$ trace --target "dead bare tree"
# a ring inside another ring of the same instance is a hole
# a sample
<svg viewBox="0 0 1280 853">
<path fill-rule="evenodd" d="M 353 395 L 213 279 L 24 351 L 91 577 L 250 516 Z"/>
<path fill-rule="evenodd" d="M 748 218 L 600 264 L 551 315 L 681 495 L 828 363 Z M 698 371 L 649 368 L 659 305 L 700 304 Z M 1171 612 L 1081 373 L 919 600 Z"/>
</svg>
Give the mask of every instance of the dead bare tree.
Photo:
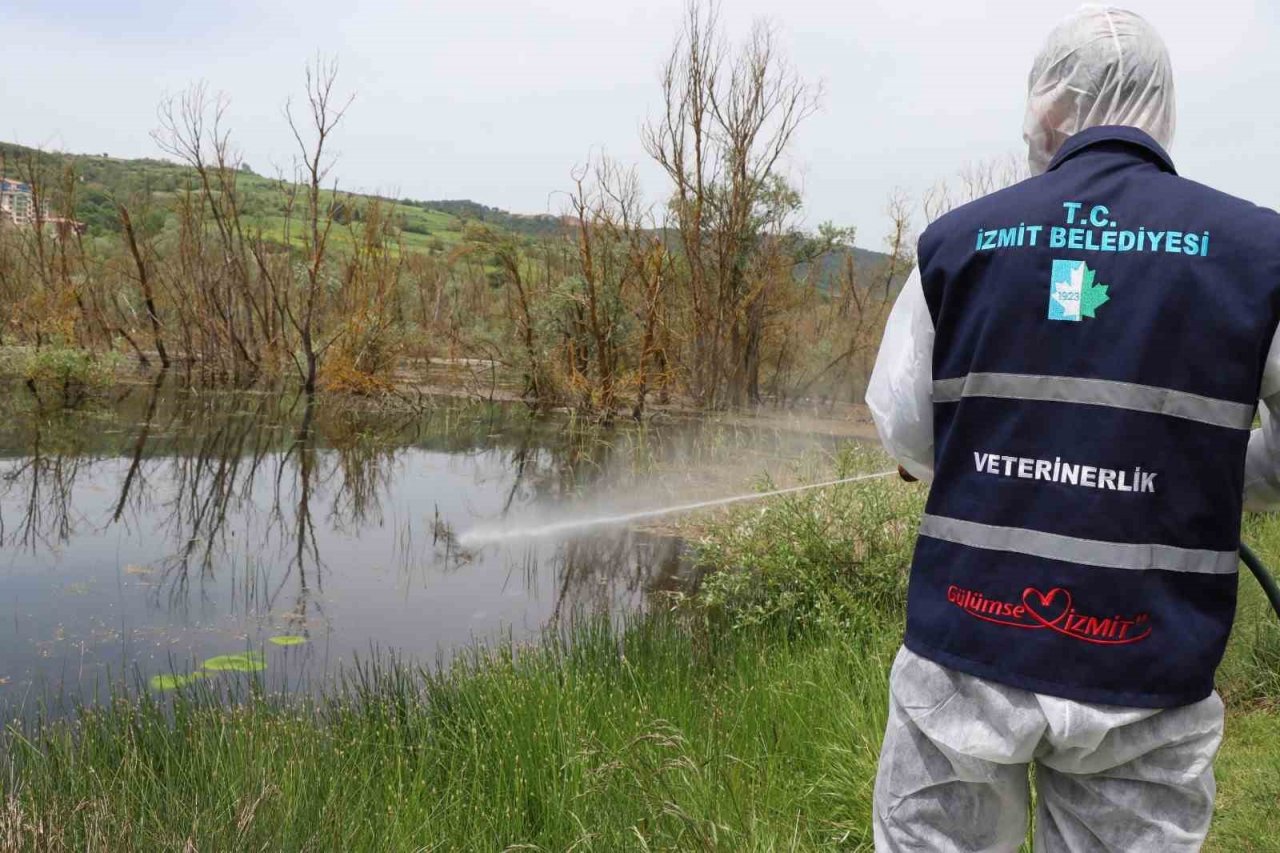
<svg viewBox="0 0 1280 853">
<path fill-rule="evenodd" d="M 123 230 L 124 239 L 136 267 L 138 280 L 143 296 L 144 304 L 152 332 L 153 343 L 164 369 L 168 369 L 172 365 L 164 341 L 153 285 L 147 264 L 139 244 L 129 211 L 123 203 L 117 203 L 117 209 Z"/>
<path fill-rule="evenodd" d="M 536 297 L 525 274 L 525 264 L 519 247 L 513 240 L 490 237 L 493 244 L 493 259 L 497 265 L 506 288 L 509 311 L 523 356 L 523 396 L 539 406 L 552 402 L 551 391 L 546 380 L 546 368 L 537 337 L 534 309 Z"/>
<path fill-rule="evenodd" d="M 656 244 L 650 214 L 643 201 L 636 171 L 605 157 L 576 170 L 569 205 L 574 220 L 578 278 L 583 286 L 571 294 L 582 306 L 587 334 L 581 346 L 590 349 L 594 368 L 588 382 L 586 407 L 605 421 L 612 420 L 624 371 L 638 373 L 641 389 L 632 413 L 641 412 L 649 380 L 647 370 L 652 351 L 662 288 L 666 280 L 661 269 L 652 267 L 657 258 L 651 254 Z M 644 329 L 638 341 L 625 328 L 637 319 Z"/>
<path fill-rule="evenodd" d="M 652 231 L 639 230 L 629 242 L 630 262 L 636 271 L 641 297 L 635 311 L 642 330 L 636 365 L 636 392 L 631 415 L 637 421 L 643 417 L 650 389 L 655 385 L 662 391 L 669 383 L 666 367 L 666 359 L 660 343 L 660 335 L 667 321 L 666 305 L 668 285 L 672 278 L 672 260 L 661 239 Z"/>
<path fill-rule="evenodd" d="M 269 327 L 268 306 L 262 297 L 242 219 L 238 182 L 241 160 L 231 145 L 226 116 L 230 101 L 224 96 L 211 97 L 205 84 L 199 83 L 177 96 L 164 99 L 158 111 L 161 127 L 152 134 L 160 149 L 191 167 L 196 184 L 178 197 L 177 210 L 181 232 L 177 275 L 171 277 L 184 289 L 175 295 L 174 308 L 189 315 L 183 324 L 188 343 L 207 364 L 225 363 L 227 371 L 236 378 L 251 378 L 263 370 L 264 353 L 271 349 L 265 337 Z"/>
<path fill-rule="evenodd" d="M 684 29 L 663 69 L 663 112 L 642 130 L 646 152 L 662 167 L 673 185 L 668 208 L 679 243 L 684 279 L 682 291 L 688 302 L 684 336 L 690 349 L 688 387 L 694 397 L 709 407 L 741 402 L 759 392 L 752 384 L 752 350 L 764 321 L 760 282 L 752 279 L 752 265 L 760 250 L 763 236 L 781 210 L 769 204 L 769 195 L 780 179 L 781 162 L 801 123 L 818 108 L 821 91 L 803 80 L 779 52 L 774 31 L 767 23 L 757 23 L 746 43 L 734 53 L 727 46 L 716 3 L 692 0 L 687 7 Z"/>
<path fill-rule="evenodd" d="M 406 255 L 396 227 L 384 202 L 375 198 L 360 206 L 358 219 L 351 215 L 346 228 L 348 248 L 336 262 L 339 285 L 333 294 L 327 336 L 330 346 L 321 375 L 326 389 L 368 394 L 391 391 L 390 379 L 401 338 L 399 331 L 405 321 L 399 286 L 403 277 Z"/>
<path fill-rule="evenodd" d="M 324 293 L 322 275 L 330 234 L 335 222 L 337 182 L 332 183 L 330 204 L 322 204 L 322 192 L 335 160 L 325 151 L 331 136 L 354 99 L 353 94 L 340 103 L 335 97 L 334 88 L 338 73 L 338 60 L 318 57 L 306 70 L 307 115 L 305 128 L 294 115 L 291 103 L 285 107 L 285 115 L 299 149 L 301 159 L 299 169 L 306 195 L 305 221 L 306 285 L 301 297 L 302 306 L 288 308 L 288 316 L 300 336 L 305 366 L 302 370 L 304 389 L 309 394 L 315 392 L 319 358 L 324 346 L 317 343 L 315 324 Z"/>
<path fill-rule="evenodd" d="M 1030 175 L 1025 161 L 1012 155 L 1008 155 L 963 165 L 954 178 L 940 178 L 925 193 L 922 200 L 922 207 L 926 223 L 930 223 L 955 207 L 971 201 L 1023 180 Z"/>
<path fill-rule="evenodd" d="M 890 310 L 899 288 L 914 264 L 914 237 L 911 227 L 911 201 L 901 190 L 895 190 L 890 197 L 886 211 L 890 220 L 890 230 L 884 241 L 888 252 L 884 260 L 861 275 L 853 253 L 852 232 L 829 231 L 821 252 L 835 254 L 840 260 L 840 270 L 828 283 L 828 296 L 812 303 L 818 309 L 819 324 L 814 330 L 814 339 L 829 342 L 832 348 L 823 360 L 804 369 L 790 391 L 793 398 L 803 398 L 819 391 L 833 401 L 842 394 L 851 399 L 858 399 L 863 391 L 862 382 L 869 376 L 870 360 L 876 351 Z M 804 328 L 804 318 L 791 318 L 792 329 Z"/>
</svg>

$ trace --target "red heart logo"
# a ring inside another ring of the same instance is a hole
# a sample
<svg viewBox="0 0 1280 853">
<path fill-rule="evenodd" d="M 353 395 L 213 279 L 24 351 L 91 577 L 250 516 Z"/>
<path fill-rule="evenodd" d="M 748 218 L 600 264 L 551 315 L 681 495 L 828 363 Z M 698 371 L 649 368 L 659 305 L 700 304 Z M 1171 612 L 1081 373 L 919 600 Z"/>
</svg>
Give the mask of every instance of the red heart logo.
<svg viewBox="0 0 1280 853">
<path fill-rule="evenodd" d="M 1054 627 L 1068 615 L 1072 605 L 1072 596 L 1068 590 L 1056 587 L 1044 593 L 1033 587 L 1027 587 L 1022 593 L 1022 602 L 1027 612 L 1033 619 L 1046 627 Z"/>
</svg>

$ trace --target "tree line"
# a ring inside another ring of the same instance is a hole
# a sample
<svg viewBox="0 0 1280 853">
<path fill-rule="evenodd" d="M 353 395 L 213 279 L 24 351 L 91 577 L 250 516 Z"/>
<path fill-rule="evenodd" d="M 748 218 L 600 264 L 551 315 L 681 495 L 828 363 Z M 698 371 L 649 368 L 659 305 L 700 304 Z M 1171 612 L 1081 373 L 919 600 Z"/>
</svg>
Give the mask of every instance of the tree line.
<svg viewBox="0 0 1280 853">
<path fill-rule="evenodd" d="M 799 227 L 802 197 L 788 181 L 784 162 L 799 129 L 820 105 L 821 89 L 804 80 L 780 53 L 774 29 L 760 22 L 740 45 L 729 42 L 716 6 L 693 0 L 662 70 L 660 108 L 641 128 L 644 149 L 666 179 L 656 203 L 645 199 L 634 166 L 601 157 L 572 171 L 559 225 L 517 232 L 478 217 L 453 244 L 424 252 L 406 246 L 394 202 L 342 193 L 333 173 L 332 145 L 353 100 L 339 91 L 337 62 L 318 59 L 306 69 L 304 97 L 287 107 L 284 122 L 295 144 L 295 167 L 271 181 L 280 216 L 265 221 L 244 189 L 249 170 L 231 141 L 227 100 L 200 84 L 161 103 L 155 139 L 162 153 L 185 167 L 185 179 L 170 191 L 138 190 L 110 198 L 112 240 L 93 239 L 56 225 L 83 207 L 76 169 L 35 151 L 2 163 L 6 174 L 28 183 L 35 203 L 33 227 L 0 227 L 0 344 L 130 354 L 144 365 L 175 367 L 203 380 L 244 383 L 293 376 L 305 391 L 392 392 L 408 364 L 454 367 L 454 380 L 489 395 L 500 387 L 538 407 L 567 407 L 602 421 L 673 402 L 710 409 L 766 403 L 857 399 L 897 286 L 913 264 L 908 200 L 890 198 L 887 255 L 873 268 L 856 259 L 853 230 L 825 225 L 810 233 Z M 951 196 L 937 190 L 925 199 L 937 208 Z"/>
</svg>

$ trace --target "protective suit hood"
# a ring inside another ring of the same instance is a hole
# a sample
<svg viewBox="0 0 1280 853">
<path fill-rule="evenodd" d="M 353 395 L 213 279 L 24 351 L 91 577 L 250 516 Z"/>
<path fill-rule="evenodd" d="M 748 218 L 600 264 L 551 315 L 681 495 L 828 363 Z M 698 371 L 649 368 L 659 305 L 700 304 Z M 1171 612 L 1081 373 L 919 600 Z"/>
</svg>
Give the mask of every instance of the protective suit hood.
<svg viewBox="0 0 1280 853">
<path fill-rule="evenodd" d="M 1028 98 L 1024 129 L 1031 174 L 1043 174 L 1063 142 L 1083 129 L 1104 125 L 1125 125 L 1143 130 L 1167 149 L 1172 141 L 1175 128 L 1175 102 L 1171 63 L 1164 42 L 1150 24 L 1133 12 L 1108 6 L 1086 5 L 1054 27 L 1033 65 L 1028 81 Z"/>
</svg>

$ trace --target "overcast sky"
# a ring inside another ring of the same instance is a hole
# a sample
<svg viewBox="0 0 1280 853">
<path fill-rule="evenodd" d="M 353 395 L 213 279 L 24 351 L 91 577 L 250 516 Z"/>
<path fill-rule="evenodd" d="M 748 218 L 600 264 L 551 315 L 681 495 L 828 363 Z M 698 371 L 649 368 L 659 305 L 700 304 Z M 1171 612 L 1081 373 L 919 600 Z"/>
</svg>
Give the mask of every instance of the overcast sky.
<svg viewBox="0 0 1280 853">
<path fill-rule="evenodd" d="M 641 166 L 645 188 L 655 199 L 665 191 L 659 175 L 644 160 L 637 129 L 659 100 L 658 71 L 680 24 L 683 0 L 358 0 L 283 0 L 279 2 L 150 0 L 0 0 L 6 34 L 0 85 L 0 138 L 45 148 L 125 157 L 158 155 L 150 136 L 160 98 L 200 79 L 230 96 L 233 138 L 254 170 L 269 173 L 290 163 L 291 141 L 280 111 L 287 96 L 301 94 L 303 65 L 318 50 L 340 57 L 340 88 L 358 94 L 336 144 L 343 187 L 420 198 L 466 198 L 518 212 L 560 212 L 571 169 L 599 150 Z M 802 128 L 787 167 L 804 192 L 808 224 L 829 220 L 859 226 L 859 244 L 877 247 L 885 228 L 885 200 L 896 186 L 914 195 L 969 161 L 1020 152 L 1026 73 L 1048 29 L 1079 4 L 1065 0 L 725 0 L 722 17 L 736 39 L 760 16 L 772 20 L 797 71 L 826 88 L 822 110 Z M 1163 34 L 1173 58 L 1178 96 L 1178 131 L 1172 152 L 1182 174 L 1270 206 L 1280 205 L 1280 122 L 1275 94 L 1280 83 L 1280 5 L 1268 0 L 1135 0 L 1127 6 L 1147 16 Z"/>
</svg>

